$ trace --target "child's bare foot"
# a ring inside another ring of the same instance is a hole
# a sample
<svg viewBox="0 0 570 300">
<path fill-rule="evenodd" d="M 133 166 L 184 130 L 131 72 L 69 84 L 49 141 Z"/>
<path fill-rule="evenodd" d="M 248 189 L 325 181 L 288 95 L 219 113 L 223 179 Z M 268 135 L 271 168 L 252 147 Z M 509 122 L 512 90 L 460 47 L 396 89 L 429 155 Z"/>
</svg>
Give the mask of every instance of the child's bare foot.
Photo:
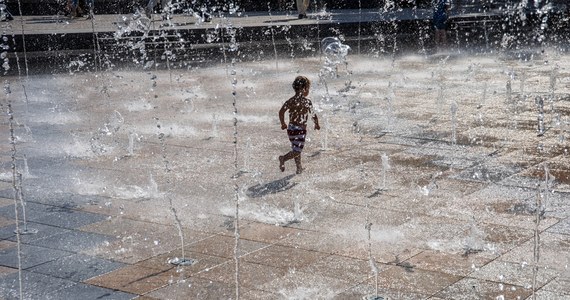
<svg viewBox="0 0 570 300">
<path fill-rule="evenodd" d="M 282 173 L 283 172 L 285 171 L 284 162 L 285 164 L 284 156 L 279 156 L 279 163 L 280 163 L 279 167 Z"/>
</svg>

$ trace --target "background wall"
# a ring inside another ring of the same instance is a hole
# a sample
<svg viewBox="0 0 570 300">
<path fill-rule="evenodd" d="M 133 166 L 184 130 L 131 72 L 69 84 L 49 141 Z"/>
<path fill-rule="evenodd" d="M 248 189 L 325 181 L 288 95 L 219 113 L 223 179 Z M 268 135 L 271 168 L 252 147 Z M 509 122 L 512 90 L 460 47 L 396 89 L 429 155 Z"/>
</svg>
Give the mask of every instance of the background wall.
<svg viewBox="0 0 570 300">
<path fill-rule="evenodd" d="M 249 0 L 236 0 L 232 1 L 216 0 L 202 0 L 202 2 L 208 3 L 226 11 L 228 10 L 231 3 L 238 5 L 241 11 L 268 11 L 270 6 L 272 11 L 285 10 L 296 11 L 295 0 L 269 0 L 265 1 Z M 384 0 L 348 0 L 344 1 L 334 0 L 311 0 L 311 12 L 316 9 L 320 10 L 326 7 L 326 9 L 358 9 L 359 7 L 363 9 L 370 9 L 384 7 Z M 23 15 L 50 15 L 64 12 L 67 0 L 20 0 Z M 133 12 L 135 7 L 146 5 L 147 0 L 95 0 L 95 14 L 102 14 L 125 13 Z M 431 0 L 394 0 L 395 7 L 428 7 Z M 18 0 L 5 0 L 9 11 L 14 15 L 19 15 Z M 191 5 L 191 0 L 181 1 L 183 6 Z"/>
<path fill-rule="evenodd" d="M 231 5 L 237 5 L 242 12 L 265 11 L 288 11 L 293 13 L 296 11 L 295 0 L 267 0 L 263 1 L 253 0 L 171 0 L 180 3 L 180 7 L 197 7 L 196 2 L 215 7 L 223 11 L 229 11 Z M 432 5 L 430 0 L 311 0 L 310 12 L 325 9 L 377 9 L 384 8 L 387 1 L 389 5 L 395 9 L 400 8 L 428 8 Z M 68 0 L 3 0 L 7 5 L 9 11 L 14 15 L 19 15 L 20 7 L 23 15 L 46 15 L 63 14 Z M 149 0 L 95 0 L 95 14 L 132 13 L 136 7 L 144 7 Z M 530 8 L 535 4 L 534 0 L 449 0 L 454 8 L 458 8 L 472 6 L 490 8 L 508 5 L 517 7 L 522 4 Z M 550 5 L 560 7 L 564 10 L 568 9 L 568 0 L 547 0 Z"/>
</svg>

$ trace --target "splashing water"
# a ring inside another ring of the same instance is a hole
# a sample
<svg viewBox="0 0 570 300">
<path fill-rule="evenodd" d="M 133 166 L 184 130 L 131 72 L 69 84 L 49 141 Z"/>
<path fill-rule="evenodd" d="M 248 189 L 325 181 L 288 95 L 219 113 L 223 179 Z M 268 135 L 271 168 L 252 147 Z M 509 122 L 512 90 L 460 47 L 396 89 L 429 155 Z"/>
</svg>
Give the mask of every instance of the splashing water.
<svg viewBox="0 0 570 300">
<path fill-rule="evenodd" d="M 390 80 L 388 84 L 388 89 L 386 98 L 387 110 L 386 114 L 387 120 L 387 130 L 392 132 L 393 128 L 392 127 L 394 123 L 393 121 L 394 117 L 394 98 L 395 100 L 394 84 Z"/>
<path fill-rule="evenodd" d="M 520 94 L 523 100 L 527 98 L 527 96 L 525 93 L 525 88 L 526 84 L 527 76 L 526 72 L 522 71 L 519 76 L 520 84 Z"/>
<path fill-rule="evenodd" d="M 506 84 L 506 100 L 508 104 L 512 103 L 512 77 L 510 74 Z"/>
<path fill-rule="evenodd" d="M 443 81 L 444 80 L 441 80 L 438 85 L 439 85 L 438 94 L 436 100 L 436 104 L 438 108 L 439 114 L 442 114 L 445 101 L 445 85 Z"/>
<path fill-rule="evenodd" d="M 556 89 L 556 84 L 558 80 L 559 72 L 560 67 L 557 65 L 553 67 L 550 74 L 550 79 L 549 92 L 551 93 L 551 97 L 554 98 L 554 94 Z"/>
<path fill-rule="evenodd" d="M 115 135 L 120 129 L 124 123 L 124 119 L 119 111 L 114 111 L 108 118 L 103 125 L 103 127 L 101 127 L 95 132 L 93 134 L 90 140 L 91 149 L 94 154 L 101 155 L 113 149 L 114 144 Z"/>
<path fill-rule="evenodd" d="M 120 38 L 134 32 L 142 32 L 145 36 L 148 34 L 151 22 L 151 20 L 147 18 L 137 8 L 135 12 L 132 16 L 127 16 L 123 15 L 119 17 L 121 18 L 116 22 L 118 28 L 114 35 L 116 39 Z"/>
<path fill-rule="evenodd" d="M 378 266 L 373 256 L 372 255 L 372 246 L 371 231 L 372 225 L 369 221 L 370 216 L 368 214 L 367 217 L 367 223 L 365 226 L 366 231 L 367 229 L 368 249 L 368 255 L 369 259 L 368 260 L 371 271 L 374 274 L 375 278 L 375 291 L 374 295 L 369 295 L 364 298 L 365 299 L 376 300 L 383 300 L 383 298 L 379 296 L 378 295 L 378 288 L 379 270 Z M 368 209 L 368 205 L 367 203 L 367 207 Z"/>
<path fill-rule="evenodd" d="M 20 234 L 18 206 L 19 188 L 18 189 L 17 179 L 18 173 L 16 165 L 16 156 L 17 152 L 16 141 L 14 133 L 14 114 L 12 108 L 12 103 L 8 97 L 7 109 L 7 113 L 9 117 L 10 145 L 11 143 L 11 159 L 12 181 L 12 188 L 14 196 L 14 206 L 16 227 L 17 257 L 18 274 L 19 292 L 20 299 L 23 299 L 23 295 L 22 264 L 21 236 Z M 11 95 L 10 94 L 9 84 L 6 82 L 4 90 L 7 96 Z"/>
<path fill-rule="evenodd" d="M 457 141 L 456 131 L 457 125 L 457 109 L 458 111 L 457 103 L 454 101 L 452 101 L 450 110 L 451 112 L 451 124 L 452 128 L 451 137 L 451 143 L 454 147 L 456 145 Z"/>
<path fill-rule="evenodd" d="M 25 155 L 22 156 L 23 166 L 23 172 L 21 174 L 24 178 L 28 178 L 33 177 L 30 172 L 28 163 L 27 156 Z"/>
<path fill-rule="evenodd" d="M 212 117 L 212 129 L 211 133 L 210 138 L 217 138 L 219 134 L 218 133 L 218 116 L 215 114 L 213 114 Z"/>
<path fill-rule="evenodd" d="M 468 231 L 468 236 L 466 237 L 464 247 L 466 255 L 473 253 L 479 252 L 484 250 L 484 241 L 485 235 L 484 231 L 477 227 L 476 221 L 473 219 Z"/>
<path fill-rule="evenodd" d="M 251 167 L 250 165 L 251 157 L 252 146 L 251 145 L 251 138 L 247 138 L 246 140 L 245 147 L 243 153 L 243 167 L 242 171 L 245 172 L 249 172 Z"/>
<path fill-rule="evenodd" d="M 277 48 L 275 40 L 275 30 L 273 26 L 270 26 L 269 31 L 270 36 L 271 34 L 271 39 L 273 47 L 274 54 L 275 68 L 278 69 L 279 69 L 278 56 Z M 268 1 L 269 13 L 270 19 L 271 21 L 271 9 Z"/>
<path fill-rule="evenodd" d="M 324 127 L 322 131 L 323 131 L 322 148 L 321 150 L 325 151 L 328 150 L 328 135 L 330 123 L 329 125 L 329 119 L 328 115 L 324 115 Z"/>
<path fill-rule="evenodd" d="M 152 173 L 149 173 L 149 178 L 148 191 L 147 196 L 153 198 L 158 198 L 162 196 L 158 189 L 158 185 L 153 176 Z"/>
<path fill-rule="evenodd" d="M 338 76 L 338 65 L 343 64 L 347 66 L 348 62 L 346 61 L 346 57 L 350 49 L 348 45 L 343 44 L 339 38 L 335 37 L 325 37 L 321 42 L 321 50 L 325 57 L 325 62 L 321 71 L 321 73 L 327 74 L 332 77 Z"/>
<path fill-rule="evenodd" d="M 373 273 L 375 277 L 375 293 L 377 296 L 378 292 L 378 281 L 379 269 L 376 262 L 372 256 L 370 256 L 369 259 L 369 264 Z"/>
<path fill-rule="evenodd" d="M 545 132 L 544 115 L 544 101 L 543 97 L 539 96 L 538 95 L 535 99 L 535 103 L 537 107 L 538 113 L 537 118 L 538 126 L 537 131 L 538 131 L 537 135 L 539 136 L 543 136 Z"/>
<path fill-rule="evenodd" d="M 303 207 L 298 199 L 294 199 L 293 210 L 281 208 L 266 204 L 260 205 L 249 203 L 241 205 L 239 213 L 242 218 L 246 218 L 254 220 L 258 222 L 279 226 L 287 226 L 305 221 L 309 221 L 312 219 L 305 212 L 305 207 Z M 235 208 L 229 207 L 225 207 L 220 210 L 223 215 L 230 216 L 234 214 Z"/>
<path fill-rule="evenodd" d="M 198 262 L 194 259 L 186 258 L 185 254 L 184 235 L 182 228 L 182 223 L 178 216 L 177 212 L 172 203 L 172 199 L 168 196 L 171 211 L 172 211 L 175 219 L 175 223 L 178 230 L 178 232 L 181 244 L 181 258 L 177 257 L 173 258 L 168 261 L 171 264 L 179 266 L 190 266 Z"/>
<path fill-rule="evenodd" d="M 135 140 L 138 139 L 138 135 L 136 133 L 132 132 L 130 132 L 129 135 L 129 141 L 127 150 L 128 152 L 128 156 L 133 156 L 134 154 Z"/>
<path fill-rule="evenodd" d="M 195 260 L 186 258 L 185 255 L 184 234 L 182 228 L 182 223 L 173 204 L 172 197 L 165 195 L 168 200 L 169 208 L 173 214 L 174 219 L 177 230 L 180 238 L 181 246 L 181 251 L 182 257 L 180 258 L 176 257 L 167 261 L 171 264 L 182 266 L 187 266 L 192 265 L 196 262 Z M 169 188 L 174 188 L 174 184 L 172 184 L 170 176 L 171 170 L 170 163 L 167 156 L 167 146 L 164 133 L 161 130 L 162 127 L 157 118 L 157 127 L 160 131 L 158 137 L 161 147 L 161 152 L 164 166 L 164 170 L 166 179 L 166 183 Z M 151 196 L 158 195 L 158 185 L 151 174 L 150 176 L 149 193 Z"/>
<path fill-rule="evenodd" d="M 392 168 L 391 167 L 389 163 L 389 157 L 385 154 L 387 153 L 383 153 L 381 157 L 382 167 L 382 186 L 380 190 L 386 190 L 387 188 L 386 183 L 387 171 Z"/>
<path fill-rule="evenodd" d="M 18 182 L 16 190 L 17 194 L 17 199 L 19 200 L 22 211 L 22 220 L 23 228 L 18 228 L 19 234 L 35 234 L 39 231 L 38 230 L 33 228 L 29 228 L 28 225 L 26 214 L 26 203 L 25 199 L 23 195 L 22 178 L 22 174 L 18 173 L 17 175 L 18 179 Z"/>
<path fill-rule="evenodd" d="M 292 222 L 297 223 L 301 222 L 304 218 L 304 214 L 303 213 L 304 209 L 301 205 L 299 200 L 298 197 L 297 197 L 294 203 L 293 218 Z"/>
</svg>

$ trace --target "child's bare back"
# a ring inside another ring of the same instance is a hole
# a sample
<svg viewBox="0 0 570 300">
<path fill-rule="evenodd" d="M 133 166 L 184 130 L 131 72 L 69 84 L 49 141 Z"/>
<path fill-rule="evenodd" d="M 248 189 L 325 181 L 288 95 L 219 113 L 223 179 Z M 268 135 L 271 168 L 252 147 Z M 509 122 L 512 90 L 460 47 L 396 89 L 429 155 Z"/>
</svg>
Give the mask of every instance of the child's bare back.
<svg viewBox="0 0 570 300">
<path fill-rule="evenodd" d="M 312 109 L 312 104 L 310 100 L 302 96 L 295 95 L 295 96 L 291 98 L 285 102 L 282 109 L 285 109 L 289 114 L 289 124 L 291 124 L 305 127 Z"/>
</svg>

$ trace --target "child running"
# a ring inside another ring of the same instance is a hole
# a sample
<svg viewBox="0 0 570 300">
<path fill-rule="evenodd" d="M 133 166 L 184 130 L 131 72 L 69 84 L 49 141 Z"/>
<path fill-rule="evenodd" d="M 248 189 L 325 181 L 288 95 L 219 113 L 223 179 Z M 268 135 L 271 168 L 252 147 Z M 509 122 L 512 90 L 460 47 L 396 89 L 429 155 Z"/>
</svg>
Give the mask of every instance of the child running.
<svg viewBox="0 0 570 300">
<path fill-rule="evenodd" d="M 305 142 L 307 122 L 311 113 L 315 130 L 320 130 L 317 115 L 313 111 L 313 107 L 311 101 L 307 97 L 309 93 L 310 85 L 310 80 L 304 76 L 299 76 L 295 78 L 292 86 L 295 91 L 295 95 L 284 103 L 279 112 L 279 117 L 282 131 L 286 129 L 291 144 L 292 150 L 283 156 L 279 156 L 279 167 L 282 173 L 285 169 L 284 163 L 290 159 L 294 159 L 297 167 L 296 173 L 301 174 L 303 170 L 301 163 L 301 153 Z M 289 124 L 285 124 L 285 112 L 289 110 Z"/>
</svg>

